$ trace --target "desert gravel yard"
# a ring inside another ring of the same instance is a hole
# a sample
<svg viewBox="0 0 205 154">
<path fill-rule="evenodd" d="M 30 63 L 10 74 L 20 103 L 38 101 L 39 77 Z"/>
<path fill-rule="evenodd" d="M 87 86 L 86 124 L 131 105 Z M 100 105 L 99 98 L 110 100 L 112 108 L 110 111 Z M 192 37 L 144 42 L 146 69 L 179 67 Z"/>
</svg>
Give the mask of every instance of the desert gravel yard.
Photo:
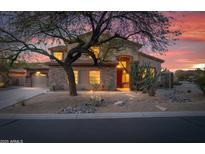
<svg viewBox="0 0 205 154">
<path fill-rule="evenodd" d="M 205 97 L 197 87 L 191 83 L 185 82 L 180 86 L 175 86 L 175 88 L 169 90 L 167 89 L 158 89 L 155 97 L 149 96 L 140 92 L 122 91 L 110 91 L 112 92 L 98 91 L 94 92 L 88 91 L 80 91 L 76 97 L 71 97 L 68 92 L 64 91 L 54 92 L 50 92 L 36 96 L 28 100 L 20 102 L 12 106 L 0 110 L 0 113 L 63 113 L 82 113 L 105 112 L 156 112 L 160 111 L 164 112 L 169 111 L 205 111 Z M 97 100 L 101 103 L 94 107 L 94 101 L 92 100 Z"/>
</svg>

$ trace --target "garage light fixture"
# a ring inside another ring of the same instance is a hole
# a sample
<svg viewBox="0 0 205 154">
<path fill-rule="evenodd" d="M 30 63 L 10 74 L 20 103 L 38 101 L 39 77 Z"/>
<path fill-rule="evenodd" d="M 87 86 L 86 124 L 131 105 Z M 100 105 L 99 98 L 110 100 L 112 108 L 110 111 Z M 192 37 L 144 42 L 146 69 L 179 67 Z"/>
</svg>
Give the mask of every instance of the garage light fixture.
<svg viewBox="0 0 205 154">
<path fill-rule="evenodd" d="M 38 70 L 35 74 L 36 76 L 40 76 L 41 74 L 40 70 L 39 72 Z"/>
</svg>

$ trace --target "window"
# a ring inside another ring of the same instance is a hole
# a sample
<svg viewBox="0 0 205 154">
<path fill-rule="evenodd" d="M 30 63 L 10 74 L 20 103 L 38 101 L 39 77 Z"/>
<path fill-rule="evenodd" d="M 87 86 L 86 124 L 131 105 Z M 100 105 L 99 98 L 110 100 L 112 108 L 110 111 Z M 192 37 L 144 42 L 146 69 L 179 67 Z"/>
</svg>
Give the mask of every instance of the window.
<svg viewBox="0 0 205 154">
<path fill-rule="evenodd" d="M 127 68 L 127 61 L 119 61 L 118 66 L 117 64 L 117 68 Z"/>
<path fill-rule="evenodd" d="M 144 79 L 146 77 L 147 73 L 147 68 L 144 68 L 143 72 L 142 73 L 142 79 Z"/>
<path fill-rule="evenodd" d="M 127 71 L 123 70 L 122 77 L 122 82 L 125 83 L 129 83 L 129 74 L 125 72 Z"/>
<path fill-rule="evenodd" d="M 156 73 L 155 68 L 150 68 L 150 71 L 151 77 L 155 77 Z"/>
<path fill-rule="evenodd" d="M 90 84 L 100 84 L 100 71 L 89 71 L 89 78 Z"/>
<path fill-rule="evenodd" d="M 61 52 L 55 52 L 53 53 L 54 57 L 55 57 L 59 60 L 62 60 L 63 58 L 63 53 Z"/>
<path fill-rule="evenodd" d="M 78 84 L 79 83 L 79 79 L 78 81 L 79 78 L 78 75 L 78 71 L 74 71 L 75 83 Z M 66 75 L 66 81 L 69 86 L 69 81 Z"/>
<path fill-rule="evenodd" d="M 78 71 L 74 71 L 75 83 L 78 84 Z"/>
<path fill-rule="evenodd" d="M 154 78 L 156 74 L 155 70 L 156 69 L 152 67 L 150 68 L 145 68 L 143 72 L 142 73 L 142 77 L 143 79 L 147 76 L 145 75 L 149 75 L 153 78 Z"/>
<path fill-rule="evenodd" d="M 91 47 L 92 52 L 95 54 L 96 58 L 99 58 L 100 50 L 101 49 L 97 46 L 92 46 L 94 47 Z"/>
</svg>

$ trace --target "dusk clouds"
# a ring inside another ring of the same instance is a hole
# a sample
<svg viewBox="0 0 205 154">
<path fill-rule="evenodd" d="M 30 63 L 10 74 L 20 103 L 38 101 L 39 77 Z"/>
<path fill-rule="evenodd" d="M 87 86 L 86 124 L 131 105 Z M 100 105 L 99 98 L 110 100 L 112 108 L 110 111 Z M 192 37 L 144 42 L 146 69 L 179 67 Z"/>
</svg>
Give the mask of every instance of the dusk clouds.
<svg viewBox="0 0 205 154">
<path fill-rule="evenodd" d="M 160 56 L 157 56 L 165 60 L 163 67 L 165 67 L 173 71 L 177 70 L 178 69 L 192 69 L 195 64 L 198 64 L 205 63 L 205 12 L 175 12 L 169 13 L 171 12 L 167 13 L 172 16 L 176 19 L 174 23 L 173 21 L 173 26 L 181 30 L 182 34 L 179 39 L 176 43 L 176 44 L 170 47 L 168 51 L 164 55 Z"/>
</svg>

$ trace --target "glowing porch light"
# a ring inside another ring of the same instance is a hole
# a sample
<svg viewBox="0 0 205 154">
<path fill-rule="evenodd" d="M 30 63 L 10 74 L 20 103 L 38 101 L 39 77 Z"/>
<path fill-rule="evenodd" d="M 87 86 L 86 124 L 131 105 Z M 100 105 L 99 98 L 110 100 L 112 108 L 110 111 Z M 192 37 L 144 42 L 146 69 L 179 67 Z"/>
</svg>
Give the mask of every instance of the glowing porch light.
<svg viewBox="0 0 205 154">
<path fill-rule="evenodd" d="M 40 76 L 41 72 L 39 71 L 38 70 L 35 74 L 36 76 Z"/>
</svg>

